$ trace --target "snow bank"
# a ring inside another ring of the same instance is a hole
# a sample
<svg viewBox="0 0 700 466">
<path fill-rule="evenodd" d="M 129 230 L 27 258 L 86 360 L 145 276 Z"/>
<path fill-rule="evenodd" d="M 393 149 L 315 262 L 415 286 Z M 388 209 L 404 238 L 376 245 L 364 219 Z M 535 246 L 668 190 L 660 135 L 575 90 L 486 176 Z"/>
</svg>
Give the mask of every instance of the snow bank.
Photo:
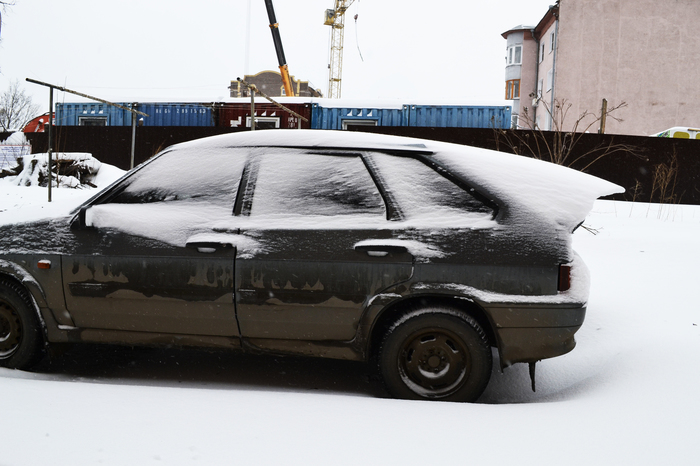
<svg viewBox="0 0 700 466">
<path fill-rule="evenodd" d="M 99 171 L 101 163 L 89 153 L 52 153 L 52 187 L 67 187 L 72 188 L 83 187 L 86 183 L 90 183 L 95 174 Z M 14 184 L 18 186 L 48 186 L 48 153 L 42 153 L 23 156 L 17 159 L 21 170 L 14 180 Z M 60 172 L 71 173 L 71 175 L 60 174 Z M 58 168 L 59 174 L 53 172 Z"/>
<path fill-rule="evenodd" d="M 66 189 L 67 185 L 61 184 L 52 188 L 52 202 L 48 202 L 48 187 L 30 183 L 30 186 L 20 185 L 17 181 L 17 177 L 0 178 L 0 225 L 15 223 L 24 223 L 65 216 L 102 189 L 108 186 L 123 175 L 125 171 L 111 165 L 99 163 L 96 159 L 92 159 L 99 164 L 99 168 L 92 180 L 92 184 L 97 187 L 84 186 L 80 189 Z"/>
</svg>

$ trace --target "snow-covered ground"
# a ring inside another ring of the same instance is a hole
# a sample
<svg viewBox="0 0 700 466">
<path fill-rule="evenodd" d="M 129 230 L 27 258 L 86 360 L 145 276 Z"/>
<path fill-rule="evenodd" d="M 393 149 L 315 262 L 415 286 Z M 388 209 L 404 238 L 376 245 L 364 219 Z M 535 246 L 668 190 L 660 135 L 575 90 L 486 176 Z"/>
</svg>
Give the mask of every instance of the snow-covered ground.
<svg viewBox="0 0 700 466">
<path fill-rule="evenodd" d="M 475 404 L 421 402 L 386 399 L 364 366 L 356 363 L 177 350 L 133 349 L 88 346 L 71 349 L 57 363 L 34 373 L 0 369 L 0 465 L 165 464 L 169 465 L 210 464 L 334 464 L 439 464 L 696 465 L 700 460 L 700 306 L 695 300 L 698 289 L 697 267 L 700 262 L 700 206 L 676 206 L 597 201 L 585 224 L 598 234 L 579 229 L 574 236 L 575 248 L 591 269 L 592 286 L 587 318 L 577 336 L 578 346 L 572 353 L 537 364 L 537 392 L 532 394 L 526 365 L 517 365 L 502 372 L 495 370 L 484 396 Z M 96 191 L 55 189 L 51 206 L 46 201 L 46 189 L 15 187 L 0 180 L 0 224 L 66 212 Z"/>
</svg>

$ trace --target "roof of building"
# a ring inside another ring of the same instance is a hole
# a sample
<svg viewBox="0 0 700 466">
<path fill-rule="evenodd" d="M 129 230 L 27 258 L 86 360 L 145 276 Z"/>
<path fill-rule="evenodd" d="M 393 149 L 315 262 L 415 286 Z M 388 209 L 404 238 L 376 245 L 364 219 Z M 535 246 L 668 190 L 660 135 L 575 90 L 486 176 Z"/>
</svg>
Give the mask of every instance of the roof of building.
<svg viewBox="0 0 700 466">
<path fill-rule="evenodd" d="M 550 6 L 548 10 L 535 28 L 535 35 L 537 36 L 538 40 L 542 33 L 546 31 L 553 22 L 558 18 L 559 10 L 559 4 L 558 2 L 554 5 Z"/>
<path fill-rule="evenodd" d="M 508 35 L 509 35 L 514 32 L 525 31 L 529 31 L 533 30 L 536 26 L 519 25 L 514 27 L 503 33 L 502 32 L 502 37 L 506 39 L 507 39 Z"/>
</svg>

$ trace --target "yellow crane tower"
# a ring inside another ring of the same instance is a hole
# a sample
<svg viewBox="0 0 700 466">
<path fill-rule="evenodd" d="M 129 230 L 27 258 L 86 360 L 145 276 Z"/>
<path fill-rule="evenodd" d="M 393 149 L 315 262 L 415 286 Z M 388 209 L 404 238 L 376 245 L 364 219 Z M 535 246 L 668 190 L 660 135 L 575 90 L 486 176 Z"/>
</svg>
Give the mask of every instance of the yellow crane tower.
<svg viewBox="0 0 700 466">
<path fill-rule="evenodd" d="M 325 13 L 325 19 L 324 24 L 332 27 L 330 48 L 329 75 L 328 98 L 341 98 L 342 59 L 343 55 L 344 25 L 345 12 L 352 4 L 355 0 L 335 0 L 335 4 L 334 9 L 327 9 Z"/>
</svg>

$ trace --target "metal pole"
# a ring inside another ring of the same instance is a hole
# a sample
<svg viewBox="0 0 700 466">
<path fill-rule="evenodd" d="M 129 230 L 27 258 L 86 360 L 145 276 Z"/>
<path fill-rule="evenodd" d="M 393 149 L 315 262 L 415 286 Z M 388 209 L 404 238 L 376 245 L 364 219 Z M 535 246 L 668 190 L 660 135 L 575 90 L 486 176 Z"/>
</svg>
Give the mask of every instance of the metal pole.
<svg viewBox="0 0 700 466">
<path fill-rule="evenodd" d="M 145 113 L 134 110 L 115 103 L 86 94 L 82 93 L 59 86 L 47 83 L 29 78 L 26 78 L 26 81 L 32 83 L 60 90 L 60 91 L 69 93 L 73 94 L 103 103 L 128 111 L 138 114 L 142 116 L 149 117 L 149 115 Z"/>
<path fill-rule="evenodd" d="M 256 129 L 255 118 L 255 104 L 254 99 L 255 95 L 255 91 L 251 88 L 250 90 L 251 94 L 251 131 L 253 131 Z"/>
<path fill-rule="evenodd" d="M 48 149 L 47 153 L 48 157 L 48 202 L 52 202 L 52 141 L 52 136 L 53 104 L 53 87 L 50 86 L 49 112 L 48 131 Z"/>
<path fill-rule="evenodd" d="M 253 84 L 248 83 L 240 78 L 237 78 L 238 82 L 244 85 L 252 91 L 255 91 L 273 104 L 287 112 L 306 122 L 309 122 L 309 120 L 301 115 L 295 112 L 281 104 L 277 102 L 269 96 L 264 93 Z"/>
<path fill-rule="evenodd" d="M 136 117 L 137 119 L 136 113 L 131 112 L 132 120 L 132 130 L 131 151 L 130 168 L 132 169 L 134 168 L 135 150 L 136 128 Z M 133 103 L 132 108 L 136 107 L 138 103 Z"/>
<path fill-rule="evenodd" d="M 25 81 L 44 86 L 49 87 L 51 92 L 50 97 L 51 102 L 50 106 L 49 131 L 49 165 L 50 167 L 51 141 L 51 126 L 53 103 L 53 89 L 57 89 L 64 92 L 71 93 L 76 95 L 94 100 L 131 112 L 132 115 L 137 114 L 142 116 L 149 117 L 148 114 L 111 102 L 92 96 L 75 91 L 62 87 L 29 78 Z M 51 183 L 49 183 L 49 203 L 51 200 Z M 133 154 L 134 150 L 132 149 L 131 167 L 133 168 Z M 132 133 L 132 148 L 134 143 L 133 139 L 135 136 L 135 131 Z"/>
<path fill-rule="evenodd" d="M 603 134 L 605 133 L 605 129 L 607 112 L 607 99 L 604 98 L 602 101 L 601 116 L 600 123 L 599 134 Z"/>
</svg>

